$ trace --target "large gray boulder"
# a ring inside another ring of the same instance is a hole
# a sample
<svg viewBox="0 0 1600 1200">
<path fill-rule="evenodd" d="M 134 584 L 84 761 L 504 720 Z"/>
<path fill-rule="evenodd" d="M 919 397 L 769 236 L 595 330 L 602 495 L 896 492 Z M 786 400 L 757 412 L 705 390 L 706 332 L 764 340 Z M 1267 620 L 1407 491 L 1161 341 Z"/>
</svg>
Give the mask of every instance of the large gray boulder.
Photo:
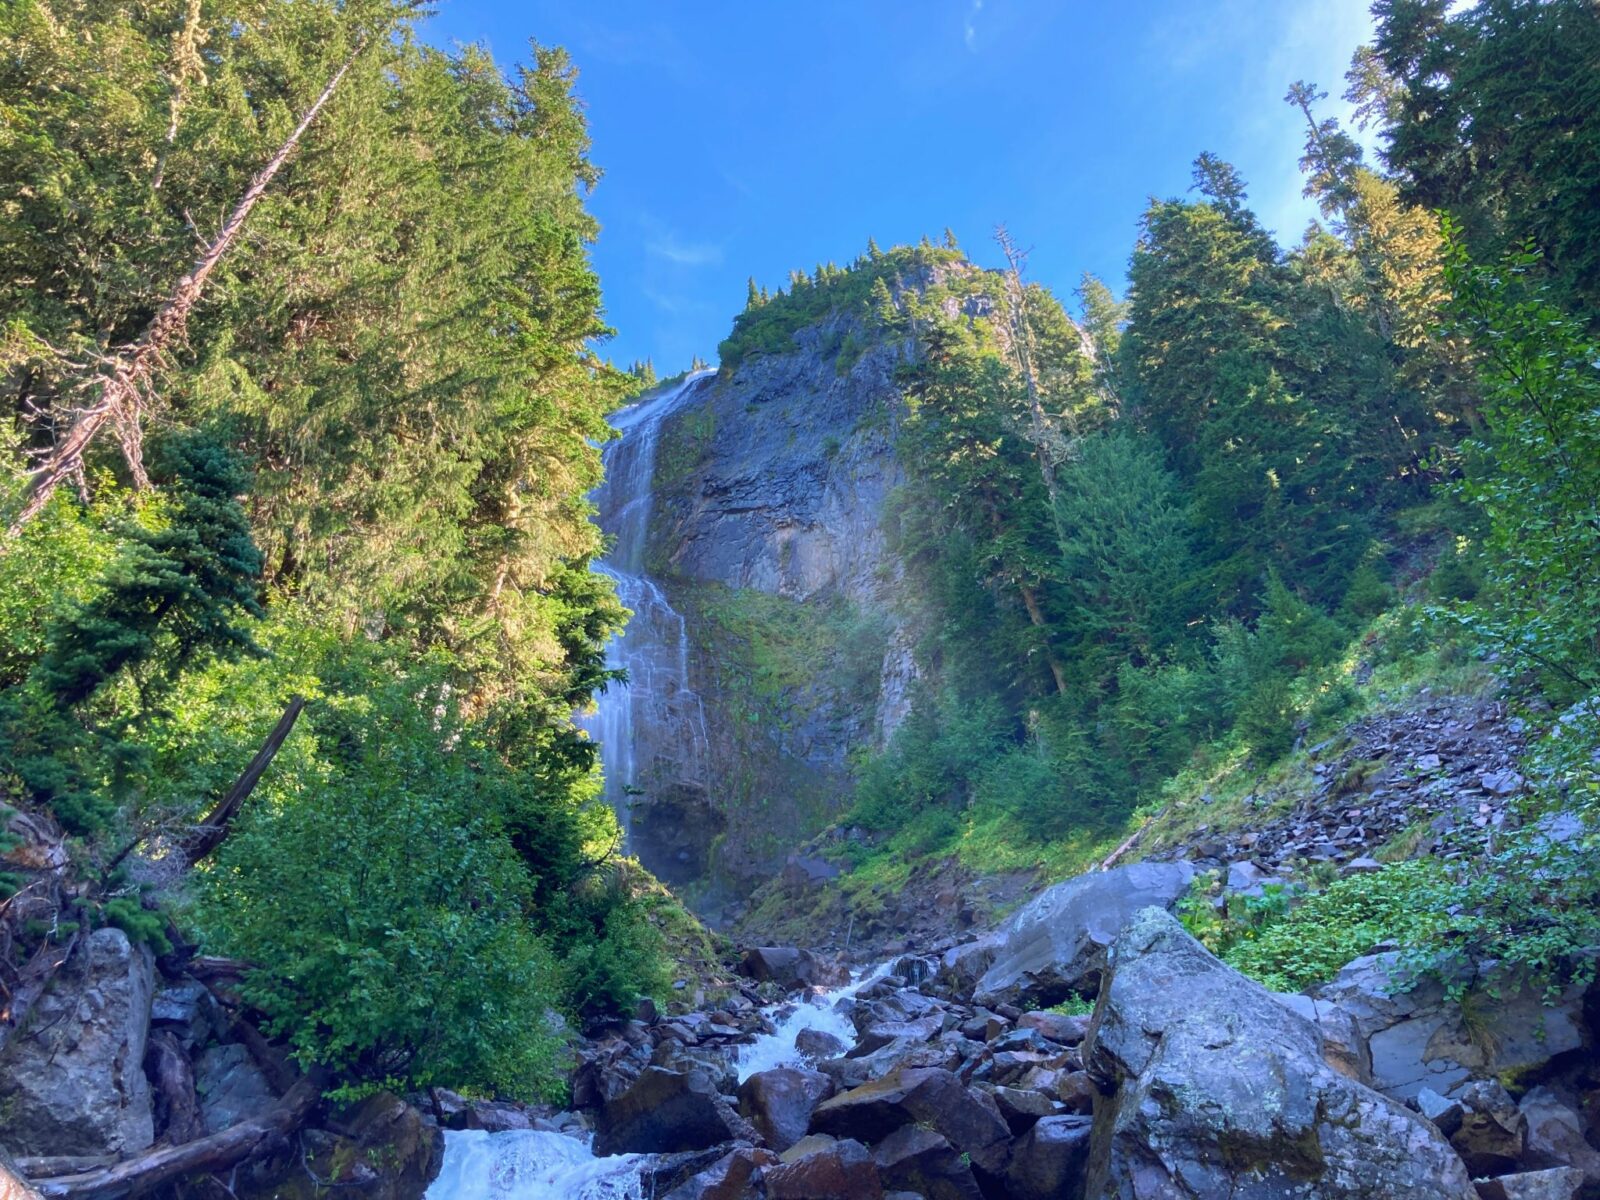
<svg viewBox="0 0 1600 1200">
<path fill-rule="evenodd" d="M 1405 975 L 1397 952 L 1365 956 L 1350 962 L 1311 1002 L 1328 1043 L 1354 1041 L 1360 1080 L 1393 1097 L 1413 1100 L 1424 1087 L 1446 1096 L 1456 1095 L 1473 1080 L 1534 1072 L 1556 1056 L 1584 1047 L 1583 987 L 1573 987 L 1549 1004 L 1539 992 L 1526 988 L 1491 996 L 1486 990 L 1475 994 L 1471 1021 L 1438 981 L 1410 979 Z"/>
<path fill-rule="evenodd" d="M 1187 863 L 1148 862 L 1085 874 L 1049 888 L 1014 914 L 993 936 L 994 958 L 977 983 L 974 1002 L 985 1005 L 1003 1003 L 1042 1006 L 1057 1003 L 1078 992 L 1092 992 L 1097 986 L 1105 950 L 1137 912 L 1152 905 L 1168 910 L 1187 892 L 1195 873 Z"/>
<path fill-rule="evenodd" d="M 119 928 L 98 929 L 80 944 L 0 1051 L 0 1144 L 18 1155 L 128 1155 L 149 1147 L 154 1138 L 151 1090 L 143 1068 L 154 987 L 154 963 L 149 949 L 133 945 Z"/>
<path fill-rule="evenodd" d="M 1099 1003 L 1085 1046 L 1085 1060 L 1110 1094 L 1095 1114 L 1085 1195 L 1130 1200 L 1224 1196 L 1247 1200 L 1316 1196 L 1323 1200 L 1476 1200 L 1462 1161 L 1431 1123 L 1398 1103 L 1338 1073 L 1323 1060 L 1318 1029 L 1207 952 L 1165 910 L 1150 907 L 1137 915 L 1112 948 Z"/>
<path fill-rule="evenodd" d="M 673 1071 L 652 1066 L 645 1069 L 631 1088 L 602 1108 L 597 1119 L 594 1149 L 600 1156 L 627 1153 L 668 1153 L 706 1149 L 741 1137 L 754 1142 L 756 1132 L 732 1109 L 703 1070 Z"/>
</svg>

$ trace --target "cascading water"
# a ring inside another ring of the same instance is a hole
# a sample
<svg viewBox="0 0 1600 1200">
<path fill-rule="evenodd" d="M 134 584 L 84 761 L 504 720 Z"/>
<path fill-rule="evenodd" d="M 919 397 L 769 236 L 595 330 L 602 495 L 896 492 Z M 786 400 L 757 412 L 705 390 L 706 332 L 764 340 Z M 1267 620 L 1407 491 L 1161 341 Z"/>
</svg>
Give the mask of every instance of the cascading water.
<svg viewBox="0 0 1600 1200">
<path fill-rule="evenodd" d="M 619 599 L 633 614 L 623 634 L 613 639 L 607 650 L 607 667 L 626 670 L 629 682 L 611 686 L 597 698 L 597 712 L 579 722 L 599 744 L 605 774 L 604 795 L 622 823 L 626 845 L 632 834 L 631 799 L 645 784 L 679 783 L 703 787 L 706 776 L 707 739 L 703 706 L 689 683 L 686 623 L 646 573 L 646 545 L 649 532 L 657 444 L 662 423 L 712 371 L 691 372 L 683 381 L 613 415 L 610 422 L 622 434 L 603 449 L 604 481 L 594 494 L 601 529 L 614 539 L 610 554 L 595 569 L 614 579 Z"/>
<path fill-rule="evenodd" d="M 426 1193 L 426 1200 L 645 1200 L 644 1173 L 651 1161 L 648 1155 L 594 1156 L 585 1141 L 560 1133 L 528 1131 L 454 1131 L 445 1133 L 445 1154 L 440 1173 Z M 832 1034 L 849 1046 L 856 1042 L 856 1032 L 847 1014 L 839 1010 L 839 1003 L 889 972 L 887 962 L 857 977 L 849 984 L 803 1001 L 774 1022 L 776 1031 L 740 1048 L 736 1071 L 741 1081 L 760 1071 L 805 1061 L 794 1042 L 802 1029 L 818 1029 Z"/>
</svg>

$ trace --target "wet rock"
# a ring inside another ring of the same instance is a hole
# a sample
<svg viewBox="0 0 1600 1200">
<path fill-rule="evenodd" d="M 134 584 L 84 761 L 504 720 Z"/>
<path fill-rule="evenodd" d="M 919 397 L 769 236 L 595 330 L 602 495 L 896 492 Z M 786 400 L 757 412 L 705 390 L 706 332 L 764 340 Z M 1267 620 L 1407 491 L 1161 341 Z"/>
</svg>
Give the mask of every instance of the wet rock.
<svg viewBox="0 0 1600 1200">
<path fill-rule="evenodd" d="M 908 1021 L 881 1021 L 870 1024 L 861 1030 L 857 1045 L 847 1053 L 847 1057 L 862 1057 L 892 1043 L 914 1044 L 928 1042 L 942 1032 L 943 1026 L 942 1018 L 932 1015 Z"/>
<path fill-rule="evenodd" d="M 815 986 L 837 986 L 848 982 L 848 971 L 839 965 L 827 962 L 811 952 L 793 947 L 755 947 L 747 950 L 739 967 L 739 972 L 758 982 L 771 982 L 786 990 Z"/>
<path fill-rule="evenodd" d="M 1573 1168 L 1556 1168 L 1515 1174 L 1477 1181 L 1476 1188 L 1480 1200 L 1575 1200 L 1583 1187 L 1584 1177 L 1582 1172 Z"/>
<path fill-rule="evenodd" d="M 1077 1200 L 1084 1195 L 1085 1175 L 1091 1143 L 1091 1119 L 1083 1116 L 1055 1116 L 1041 1119 L 1018 1141 L 1012 1154 L 1006 1181 L 1008 1194 L 1015 1200 Z M 1129 1197 L 1157 1196 L 1163 1193 L 1137 1191 L 1128 1193 Z"/>
<path fill-rule="evenodd" d="M 803 1140 L 783 1155 L 780 1163 L 764 1168 L 762 1174 L 768 1200 L 878 1200 L 883 1190 L 872 1156 L 860 1142 L 847 1138 L 838 1140 L 812 1137 Z"/>
<path fill-rule="evenodd" d="M 812 1130 L 837 1136 L 857 1136 L 876 1143 L 904 1125 L 922 1124 L 944 1136 L 958 1152 L 968 1154 L 977 1169 L 994 1177 L 1003 1173 L 1011 1133 L 992 1101 L 966 1089 L 952 1072 L 943 1069 L 898 1067 L 883 1077 L 824 1101 L 812 1115 Z"/>
<path fill-rule="evenodd" d="M 888 1187 L 907 1190 L 928 1200 L 982 1200 L 982 1194 L 970 1166 L 945 1138 L 932 1130 L 916 1126 L 905 1126 L 891 1134 L 874 1148 L 873 1157 L 883 1184 Z"/>
<path fill-rule="evenodd" d="M 842 1056 L 849 1049 L 840 1038 L 821 1030 L 811 1029 L 803 1029 L 795 1036 L 795 1046 L 800 1053 L 814 1060 L 824 1059 Z"/>
<path fill-rule="evenodd" d="M 751 1075 L 738 1088 L 739 1113 L 753 1125 L 769 1147 L 781 1153 L 801 1140 L 808 1131 L 812 1114 L 818 1104 L 834 1093 L 834 1083 L 828 1076 L 819 1072 L 790 1067 L 781 1067 Z"/>
<path fill-rule="evenodd" d="M 130 1154 L 150 1146 L 154 1137 L 151 1090 L 143 1069 L 154 986 L 154 962 L 148 948 L 132 945 L 121 929 L 102 928 L 80 943 L 19 1027 L 11 1031 L 0 1052 L 0 1112 L 4 1117 L 4 1142 L 10 1152 L 26 1155 Z"/>
<path fill-rule="evenodd" d="M 1530 1166 L 1544 1168 L 1570 1166 L 1582 1170 L 1590 1187 L 1600 1187 L 1600 1153 L 1585 1140 L 1583 1119 L 1575 1110 L 1567 1105 L 1548 1087 L 1540 1086 L 1530 1090 L 1522 1097 L 1518 1107 L 1527 1123 L 1525 1163 Z"/>
<path fill-rule="evenodd" d="M 990 936 L 949 949 L 941 955 L 934 978 L 923 985 L 924 990 L 958 1000 L 966 1000 L 972 996 L 979 980 L 994 961 L 998 946 L 997 937 Z"/>
<path fill-rule="evenodd" d="M 1096 1109 L 1087 1196 L 1316 1196 L 1324 1200 L 1472 1200 L 1474 1193 L 1462 1163 L 1438 1131 L 1415 1112 L 1334 1072 L 1321 1057 L 1321 1038 L 1313 1025 L 1285 1009 L 1269 992 L 1221 964 L 1162 909 L 1146 908 L 1124 932 L 1110 954 L 1108 976 L 1084 1050 L 1089 1069 L 1112 1094 Z"/>
<path fill-rule="evenodd" d="M 601 1155 L 624 1153 L 656 1153 L 699 1150 L 751 1133 L 702 1070 L 680 1072 L 649 1066 L 629 1090 L 602 1108 L 596 1123 L 595 1152 Z"/>
<path fill-rule="evenodd" d="M 1195 872 L 1187 863 L 1137 863 L 1107 871 L 1087 873 L 1047 889 L 1010 918 L 998 931 L 995 960 L 976 985 L 974 1000 L 992 1007 L 1001 1002 L 1028 1001 L 1038 1005 L 1057 1003 L 1074 994 L 1095 990 L 1105 950 L 1135 913 L 1152 905 L 1168 909 L 1187 891 Z"/>
<path fill-rule="evenodd" d="M 711 1165 L 673 1188 L 663 1196 L 661 1200 L 753 1200 L 761 1195 L 753 1180 L 758 1170 L 778 1164 L 778 1156 L 769 1150 L 751 1147 L 739 1147 L 726 1154 Z"/>
</svg>

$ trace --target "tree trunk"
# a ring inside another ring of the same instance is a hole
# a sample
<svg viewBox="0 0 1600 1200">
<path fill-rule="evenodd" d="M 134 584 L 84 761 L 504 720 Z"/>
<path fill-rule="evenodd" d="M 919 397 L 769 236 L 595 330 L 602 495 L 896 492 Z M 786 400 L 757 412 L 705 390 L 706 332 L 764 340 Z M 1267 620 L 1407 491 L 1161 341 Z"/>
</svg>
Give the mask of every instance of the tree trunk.
<svg viewBox="0 0 1600 1200">
<path fill-rule="evenodd" d="M 189 1057 L 171 1031 L 162 1029 L 151 1033 L 146 1053 L 146 1070 L 154 1085 L 155 1124 L 158 1138 L 171 1145 L 180 1145 L 194 1140 L 204 1132 L 198 1111 L 193 1070 Z"/>
<path fill-rule="evenodd" d="M 233 821 L 244 802 L 251 794 L 293 728 L 306 702 L 303 696 L 292 697 L 284 713 L 259 750 L 226 795 L 196 829 L 196 839 L 185 850 L 187 864 L 192 867 L 209 855 L 226 839 Z"/>
<path fill-rule="evenodd" d="M 43 508 L 58 485 L 78 470 L 88 446 L 107 423 L 116 423 L 130 471 L 139 486 L 147 486 L 140 450 L 142 397 L 164 355 L 183 337 L 189 316 L 213 271 L 237 240 L 253 208 L 296 149 L 301 138 L 335 92 L 365 44 L 361 43 L 332 76 L 326 87 L 268 163 L 257 173 L 219 232 L 172 291 L 138 340 L 104 362 L 97 379 L 85 380 L 84 389 L 100 388 L 96 402 L 79 411 L 65 435 L 29 480 L 25 503 L 9 527 L 8 536 L 14 538 Z"/>
<path fill-rule="evenodd" d="M 101 1170 L 33 1181 L 38 1194 L 48 1200 L 116 1200 L 133 1192 L 146 1192 L 187 1174 L 226 1171 L 299 1128 L 317 1104 L 327 1081 L 322 1073 L 316 1072 L 300 1080 L 272 1109 L 221 1132 L 177 1146 L 160 1147 L 135 1158 Z"/>
</svg>

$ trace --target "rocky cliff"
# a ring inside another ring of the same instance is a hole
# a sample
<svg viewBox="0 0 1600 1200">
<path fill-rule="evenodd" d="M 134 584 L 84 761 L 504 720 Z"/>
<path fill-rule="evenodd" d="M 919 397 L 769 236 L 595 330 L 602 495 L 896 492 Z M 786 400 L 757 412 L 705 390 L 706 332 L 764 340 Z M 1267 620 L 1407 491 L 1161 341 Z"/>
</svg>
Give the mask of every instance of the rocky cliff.
<svg viewBox="0 0 1600 1200">
<path fill-rule="evenodd" d="M 855 318 L 840 315 L 796 333 L 793 352 L 754 357 L 703 385 L 665 420 L 658 445 L 647 567 L 689 625 L 692 685 L 703 699 L 709 749 L 704 793 L 640 794 L 632 806 L 635 845 L 645 862 L 714 901 L 737 896 L 782 868 L 786 854 L 836 814 L 847 792 L 851 748 L 878 744 L 904 715 L 914 669 L 895 603 L 902 570 L 885 548 L 881 515 L 901 475 L 892 444 L 901 401 L 893 376 L 909 350 L 903 342 L 873 344 L 849 363 L 839 349 L 859 329 Z"/>
</svg>

